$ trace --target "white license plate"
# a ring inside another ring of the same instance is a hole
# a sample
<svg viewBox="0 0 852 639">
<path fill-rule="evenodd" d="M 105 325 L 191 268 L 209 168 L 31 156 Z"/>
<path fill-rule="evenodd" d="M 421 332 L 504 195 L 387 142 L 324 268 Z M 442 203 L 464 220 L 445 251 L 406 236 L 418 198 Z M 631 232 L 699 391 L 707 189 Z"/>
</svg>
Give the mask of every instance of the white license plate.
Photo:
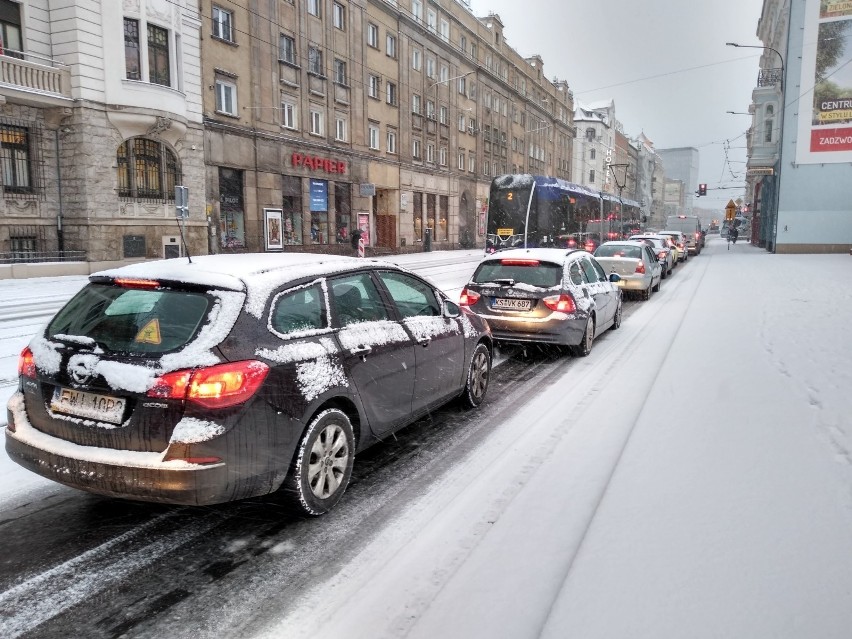
<svg viewBox="0 0 852 639">
<path fill-rule="evenodd" d="M 532 300 L 524 299 L 518 299 L 496 298 L 493 303 L 493 307 L 503 309 L 529 311 L 532 307 Z"/>
<path fill-rule="evenodd" d="M 124 413 L 126 401 L 125 399 L 59 387 L 55 391 L 51 403 L 51 409 L 58 412 L 115 424 L 120 424 Z"/>
</svg>

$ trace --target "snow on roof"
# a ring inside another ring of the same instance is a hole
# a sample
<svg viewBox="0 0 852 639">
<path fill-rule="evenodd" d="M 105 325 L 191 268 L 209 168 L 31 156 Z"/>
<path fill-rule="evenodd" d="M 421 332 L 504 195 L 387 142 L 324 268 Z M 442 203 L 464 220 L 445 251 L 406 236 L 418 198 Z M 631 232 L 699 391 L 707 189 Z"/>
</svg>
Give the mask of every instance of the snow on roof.
<svg viewBox="0 0 852 639">
<path fill-rule="evenodd" d="M 563 264 L 567 255 L 578 251 L 574 249 L 544 248 L 534 248 L 524 249 L 520 249 L 511 249 L 500 251 L 499 253 L 490 255 L 483 259 L 483 261 L 508 259 L 533 259 L 550 262 L 558 264 Z"/>
</svg>

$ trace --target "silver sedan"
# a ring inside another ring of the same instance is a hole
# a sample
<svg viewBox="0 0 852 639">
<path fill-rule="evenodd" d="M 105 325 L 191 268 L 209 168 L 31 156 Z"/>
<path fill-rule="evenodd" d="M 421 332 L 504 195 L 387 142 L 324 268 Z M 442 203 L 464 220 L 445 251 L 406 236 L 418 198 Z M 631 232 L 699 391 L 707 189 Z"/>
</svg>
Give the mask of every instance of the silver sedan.
<svg viewBox="0 0 852 639">
<path fill-rule="evenodd" d="M 606 271 L 619 274 L 620 280 L 616 283 L 624 291 L 638 293 L 644 301 L 650 299 L 652 292 L 659 291 L 662 278 L 662 268 L 654 252 L 645 242 L 625 240 L 606 242 L 596 249 L 594 254 L 595 258 Z"/>
</svg>

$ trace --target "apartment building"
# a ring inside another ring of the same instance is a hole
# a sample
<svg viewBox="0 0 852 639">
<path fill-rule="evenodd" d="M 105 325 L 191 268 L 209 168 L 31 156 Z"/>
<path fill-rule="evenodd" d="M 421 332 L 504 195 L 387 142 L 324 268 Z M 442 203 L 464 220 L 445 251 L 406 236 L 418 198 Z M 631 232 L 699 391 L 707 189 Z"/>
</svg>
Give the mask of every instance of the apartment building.
<svg viewBox="0 0 852 639">
<path fill-rule="evenodd" d="M 101 263 L 181 255 L 184 246 L 175 217 L 174 186 L 183 185 L 190 187 L 189 217 L 185 222 L 186 244 L 194 253 L 207 251 L 207 223 L 203 206 L 204 169 L 198 31 L 200 25 L 195 0 L 90 0 L 84 3 L 71 0 L 0 0 L 0 159 L 3 175 L 0 202 L 0 256 L 5 262 L 71 258 Z"/>
<path fill-rule="evenodd" d="M 465 4 L 453 1 L 398 0 L 283 0 L 251 6 L 226 0 L 201 0 L 203 105 L 207 172 L 206 203 L 216 235 L 212 251 L 303 250 L 348 253 L 350 232 L 360 228 L 368 246 L 389 250 L 422 250 L 425 240 L 436 248 L 482 245 L 490 179 L 499 173 L 527 171 L 569 177 L 573 134 L 573 97 L 566 83 L 546 80 L 541 57 L 524 58 L 505 43 L 499 16 L 476 18 Z"/>
</svg>

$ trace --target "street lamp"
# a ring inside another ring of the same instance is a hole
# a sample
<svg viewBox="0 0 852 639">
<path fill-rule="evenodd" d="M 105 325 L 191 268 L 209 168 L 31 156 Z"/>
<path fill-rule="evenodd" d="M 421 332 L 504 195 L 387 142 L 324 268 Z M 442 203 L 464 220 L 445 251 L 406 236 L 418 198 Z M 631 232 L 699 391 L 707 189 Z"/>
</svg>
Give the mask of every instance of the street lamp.
<svg viewBox="0 0 852 639">
<path fill-rule="evenodd" d="M 726 111 L 727 114 L 736 114 L 752 116 L 754 114 L 747 112 L 740 112 L 730 111 Z"/>
<path fill-rule="evenodd" d="M 785 62 L 783 57 L 779 51 L 773 47 L 757 45 L 743 45 L 727 41 L 726 46 L 730 46 L 740 48 L 754 48 L 772 51 L 779 57 L 781 64 L 780 87 L 780 97 L 779 114 L 780 120 L 778 145 L 778 156 L 777 167 L 774 177 L 774 207 L 771 232 L 772 238 L 771 252 L 777 252 L 777 229 L 780 200 L 780 172 L 783 165 L 782 160 L 784 136 L 785 102 Z"/>
</svg>

